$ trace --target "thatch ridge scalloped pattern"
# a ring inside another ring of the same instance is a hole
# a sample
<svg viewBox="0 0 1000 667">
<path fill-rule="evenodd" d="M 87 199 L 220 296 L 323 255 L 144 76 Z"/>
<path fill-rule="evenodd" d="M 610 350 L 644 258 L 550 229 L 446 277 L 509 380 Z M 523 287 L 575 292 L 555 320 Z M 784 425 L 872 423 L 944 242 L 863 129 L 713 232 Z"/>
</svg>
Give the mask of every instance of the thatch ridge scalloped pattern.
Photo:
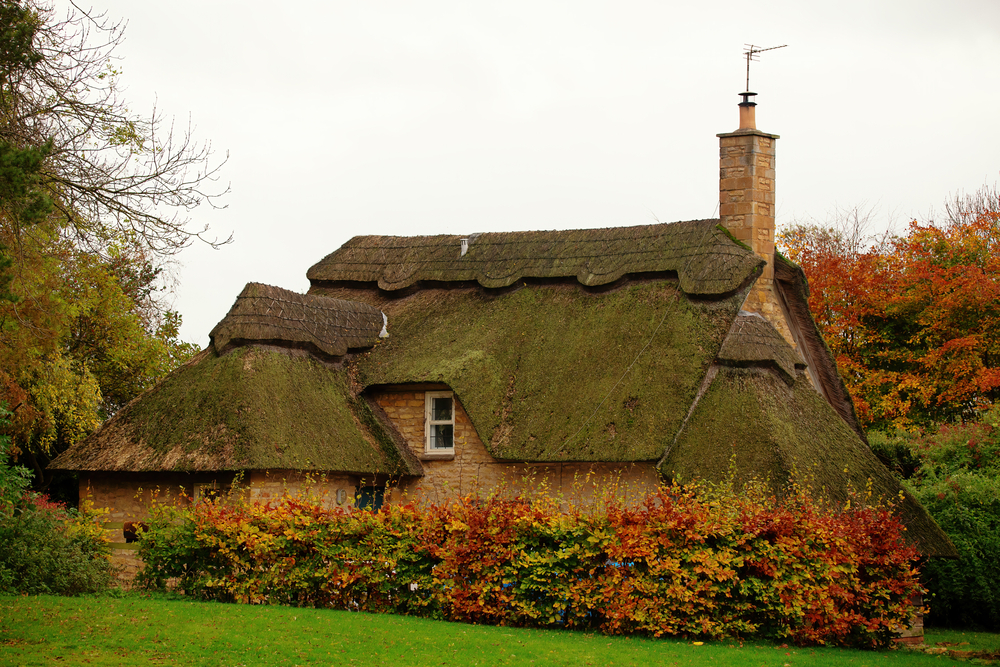
<svg viewBox="0 0 1000 667">
<path fill-rule="evenodd" d="M 585 286 L 608 285 L 629 274 L 677 272 L 681 290 L 690 295 L 724 295 L 736 291 L 764 263 L 747 248 L 733 241 L 718 225 L 718 219 L 599 229 L 485 233 L 471 236 L 449 235 L 403 237 L 391 236 L 356 236 L 309 269 L 307 276 L 312 283 L 341 281 L 375 283 L 388 292 L 404 289 L 422 281 L 474 281 L 486 288 L 503 288 L 525 278 L 575 278 Z M 467 254 L 461 255 L 461 240 L 469 239 Z"/>
<path fill-rule="evenodd" d="M 279 342 L 310 345 L 329 356 L 343 356 L 350 349 L 361 349 L 370 347 L 377 341 L 383 325 L 383 318 L 380 311 L 368 304 L 314 295 L 304 295 L 276 287 L 252 282 L 247 284 L 224 319 L 215 326 L 210 334 L 213 347 L 220 354 L 233 342 Z"/>
</svg>

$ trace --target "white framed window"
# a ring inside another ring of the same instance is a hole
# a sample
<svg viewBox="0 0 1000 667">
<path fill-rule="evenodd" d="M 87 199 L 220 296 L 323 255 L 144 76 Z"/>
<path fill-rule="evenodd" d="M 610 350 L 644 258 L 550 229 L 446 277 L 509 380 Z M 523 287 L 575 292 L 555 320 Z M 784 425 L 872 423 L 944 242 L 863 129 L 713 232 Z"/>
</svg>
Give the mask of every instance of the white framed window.
<svg viewBox="0 0 1000 667">
<path fill-rule="evenodd" d="M 427 391 L 425 395 L 425 454 L 454 454 L 454 441 L 455 409 L 453 393 L 449 391 Z"/>
</svg>

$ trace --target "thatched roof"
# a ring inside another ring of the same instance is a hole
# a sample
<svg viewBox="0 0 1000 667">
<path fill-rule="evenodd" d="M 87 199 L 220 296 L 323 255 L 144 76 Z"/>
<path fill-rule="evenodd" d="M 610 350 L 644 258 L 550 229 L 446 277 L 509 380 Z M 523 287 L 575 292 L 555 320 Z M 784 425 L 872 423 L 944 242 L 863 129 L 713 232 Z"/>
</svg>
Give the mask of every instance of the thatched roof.
<svg viewBox="0 0 1000 667">
<path fill-rule="evenodd" d="M 778 269 L 779 291 L 802 349 L 801 355 L 762 316 L 738 311 L 759 266 L 759 260 L 708 221 L 620 230 L 494 234 L 475 237 L 462 257 L 458 237 L 358 237 L 310 269 L 311 293 L 369 302 L 389 315 L 393 338 L 352 359 L 359 383 L 375 392 L 382 385 L 442 382 L 454 390 L 491 454 L 502 461 L 658 461 L 665 474 L 724 481 L 734 468 L 738 479 L 766 476 L 780 489 L 798 469 L 833 500 L 845 500 L 850 487 L 863 492 L 870 477 L 875 497 L 895 500 L 903 489 L 866 446 L 833 361 L 809 313 L 804 275 L 786 260 Z M 928 555 L 953 555 L 953 546 L 919 504 L 906 495 L 900 510 L 914 541 Z M 728 267 L 716 282 L 691 267 Z M 822 396 L 803 373 L 813 362 Z M 587 288 L 612 283 L 616 288 L 598 294 Z M 610 252 L 598 269 L 594 257 Z M 516 289 L 501 290 L 529 277 Z M 557 280 L 574 277 L 576 285 Z"/>
<path fill-rule="evenodd" d="M 276 287 L 252 282 L 247 284 L 224 319 L 217 324 L 210 333 L 212 344 L 217 353 L 223 353 L 234 346 L 250 343 L 272 343 L 314 350 L 329 356 L 343 356 L 348 350 L 371 347 L 378 339 L 383 326 L 383 315 L 379 310 L 365 303 L 300 294 Z"/>
<path fill-rule="evenodd" d="M 862 491 L 870 477 L 875 496 L 894 499 L 902 489 L 867 447 L 834 362 L 808 311 L 805 279 L 799 268 L 778 256 L 775 283 L 800 349 L 794 350 L 767 320 L 739 310 L 763 262 L 711 220 L 615 229 L 483 234 L 471 237 L 463 256 L 459 236 L 355 238 L 310 269 L 311 293 L 305 296 L 251 283 L 212 333 L 214 345 L 119 413 L 94 435 L 56 460 L 52 467 L 79 470 L 190 470 L 295 469 L 421 475 L 420 464 L 373 400 L 385 387 L 448 385 L 455 393 L 490 454 L 502 461 L 656 462 L 667 475 L 722 480 L 734 469 L 738 481 L 763 474 L 780 487 L 796 470 L 808 475 L 831 499 L 844 499 L 850 486 Z M 928 554 L 952 554 L 954 548 L 922 507 L 907 496 L 901 509 L 914 541 Z M 384 312 L 388 317 L 390 337 L 378 340 Z M 814 389 L 805 373 L 816 379 L 823 395 Z"/>
<path fill-rule="evenodd" d="M 717 358 L 717 362 L 724 365 L 739 367 L 768 366 L 781 373 L 787 383 L 794 383 L 796 375 L 796 368 L 805 369 L 805 363 L 771 324 L 758 314 L 741 311 L 735 319 Z"/>
<path fill-rule="evenodd" d="M 602 229 L 530 232 L 485 233 L 466 237 L 454 235 L 403 237 L 377 236 L 356 237 L 309 269 L 307 276 L 314 285 L 343 282 L 375 283 L 383 290 L 396 291 L 424 282 L 473 281 L 486 288 L 507 287 L 525 278 L 575 277 L 581 284 L 593 287 L 612 283 L 627 275 L 670 272 L 678 274 L 680 290 L 689 295 L 726 295 L 738 290 L 764 263 L 747 248 L 733 240 L 717 219 L 676 223 Z M 468 251 L 461 255 L 461 239 L 468 239 Z"/>
<path fill-rule="evenodd" d="M 838 502 L 846 501 L 850 488 L 863 495 L 869 487 L 875 500 L 897 501 L 903 493 L 900 513 L 911 541 L 926 555 L 957 556 L 952 544 L 922 506 L 901 488 L 900 484 L 846 423 L 834 416 L 828 403 L 814 389 L 802 371 L 798 371 L 792 385 L 769 369 L 716 366 L 708 388 L 695 407 L 689 420 L 668 452 L 659 469 L 669 477 L 682 480 L 704 479 L 721 482 L 730 478 L 739 486 L 754 478 L 767 480 L 779 493 L 794 475 L 799 482 L 809 485 L 817 495 Z"/>
<path fill-rule="evenodd" d="M 366 387 L 412 383 L 445 383 L 455 392 L 489 452 L 497 459 L 527 461 L 654 461 L 660 457 L 669 438 L 677 431 L 745 296 L 745 290 L 714 302 L 690 301 L 678 291 L 675 280 L 636 280 L 607 293 L 590 294 L 577 284 L 556 283 L 496 293 L 477 287 L 423 289 L 398 299 L 359 293 L 389 315 L 391 337 L 352 359 L 358 383 Z"/>
<path fill-rule="evenodd" d="M 97 432 L 61 455 L 51 465 L 52 469 L 118 471 L 186 470 L 195 471 L 286 469 L 401 474 L 421 474 L 420 465 L 404 447 L 400 448 L 366 401 L 351 394 L 346 376 L 302 353 L 243 346 L 221 357 L 209 347 L 120 411 Z"/>
</svg>

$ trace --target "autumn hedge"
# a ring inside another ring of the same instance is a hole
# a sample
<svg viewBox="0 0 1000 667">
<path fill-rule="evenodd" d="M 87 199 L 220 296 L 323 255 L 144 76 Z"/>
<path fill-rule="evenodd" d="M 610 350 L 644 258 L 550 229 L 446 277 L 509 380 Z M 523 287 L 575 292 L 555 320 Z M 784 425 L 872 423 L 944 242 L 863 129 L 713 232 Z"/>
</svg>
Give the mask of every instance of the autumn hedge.
<svg viewBox="0 0 1000 667">
<path fill-rule="evenodd" d="M 186 594 L 205 599 L 258 604 L 280 604 L 402 614 L 473 623 L 710 638 L 759 637 L 814 644 L 872 647 L 887 645 L 910 617 L 909 598 L 920 590 L 915 567 L 916 551 L 904 543 L 901 527 L 889 508 L 852 504 L 837 508 L 821 507 L 800 489 L 779 500 L 754 487 L 737 494 L 722 487 L 676 485 L 659 489 L 633 507 L 610 501 L 596 509 L 566 508 L 550 497 L 467 497 L 441 505 L 395 504 L 378 511 L 327 509 L 320 498 L 287 496 L 270 502 L 251 502 L 240 494 L 183 507 L 170 503 L 157 503 L 139 550 L 145 564 L 139 582 L 160 588 L 172 577 Z"/>
</svg>

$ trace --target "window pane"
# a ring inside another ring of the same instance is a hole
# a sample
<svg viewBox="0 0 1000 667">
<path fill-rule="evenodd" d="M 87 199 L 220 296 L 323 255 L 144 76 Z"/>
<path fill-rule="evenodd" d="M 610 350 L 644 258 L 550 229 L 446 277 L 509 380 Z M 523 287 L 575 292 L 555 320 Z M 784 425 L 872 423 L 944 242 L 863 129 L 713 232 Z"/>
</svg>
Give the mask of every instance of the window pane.
<svg viewBox="0 0 1000 667">
<path fill-rule="evenodd" d="M 432 420 L 436 421 L 441 420 L 452 420 L 452 399 L 449 397 L 436 397 L 432 399 L 433 403 L 432 408 Z"/>
<path fill-rule="evenodd" d="M 430 431 L 431 447 L 439 449 L 449 449 L 453 448 L 453 425 L 449 424 L 439 424 L 437 425 L 432 425 Z"/>
</svg>

